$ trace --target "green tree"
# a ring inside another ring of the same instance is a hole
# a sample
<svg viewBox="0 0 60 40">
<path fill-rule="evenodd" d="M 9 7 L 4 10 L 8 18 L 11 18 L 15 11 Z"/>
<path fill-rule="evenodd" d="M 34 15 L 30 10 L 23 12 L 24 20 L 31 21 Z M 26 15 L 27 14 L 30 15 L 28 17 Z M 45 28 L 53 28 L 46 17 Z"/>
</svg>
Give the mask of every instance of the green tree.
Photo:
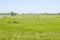
<svg viewBox="0 0 60 40">
<path fill-rule="evenodd" d="M 16 16 L 18 14 L 16 13 L 15 13 L 12 11 L 10 12 L 12 16 Z"/>
</svg>

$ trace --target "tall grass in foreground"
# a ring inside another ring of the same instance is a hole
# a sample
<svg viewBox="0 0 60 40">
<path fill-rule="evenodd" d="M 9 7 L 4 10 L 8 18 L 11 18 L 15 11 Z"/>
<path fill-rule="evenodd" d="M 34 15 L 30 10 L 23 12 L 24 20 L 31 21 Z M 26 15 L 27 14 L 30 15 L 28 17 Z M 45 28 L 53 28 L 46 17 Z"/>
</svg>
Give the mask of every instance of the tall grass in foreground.
<svg viewBox="0 0 60 40">
<path fill-rule="evenodd" d="M 6 16 L 7 15 L 0 16 L 0 40 L 60 40 L 60 15 L 39 15 L 35 14 L 37 15 L 22 15 L 12 16 L 8 15 Z"/>
</svg>

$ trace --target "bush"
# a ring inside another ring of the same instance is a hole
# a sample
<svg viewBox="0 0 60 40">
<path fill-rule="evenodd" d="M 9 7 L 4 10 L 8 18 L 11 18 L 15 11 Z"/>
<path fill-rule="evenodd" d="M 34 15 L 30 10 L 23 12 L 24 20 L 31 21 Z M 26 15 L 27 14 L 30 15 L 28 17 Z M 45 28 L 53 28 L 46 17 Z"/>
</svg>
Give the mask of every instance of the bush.
<svg viewBox="0 0 60 40">
<path fill-rule="evenodd" d="M 18 21 L 13 21 L 13 23 L 18 23 Z"/>
<path fill-rule="evenodd" d="M 2 17 L 5 18 L 6 18 L 6 16 Z"/>
</svg>

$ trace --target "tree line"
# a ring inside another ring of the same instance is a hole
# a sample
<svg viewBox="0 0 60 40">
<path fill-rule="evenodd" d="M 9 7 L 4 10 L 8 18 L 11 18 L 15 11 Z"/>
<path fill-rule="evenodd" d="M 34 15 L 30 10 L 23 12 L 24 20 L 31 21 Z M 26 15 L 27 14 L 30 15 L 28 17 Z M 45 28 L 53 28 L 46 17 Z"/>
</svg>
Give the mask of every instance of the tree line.
<svg viewBox="0 0 60 40">
<path fill-rule="evenodd" d="M 14 16 L 18 14 L 19 13 L 16 13 L 12 11 L 9 13 L 0 13 L 0 15 L 10 15 Z"/>
<path fill-rule="evenodd" d="M 12 11 L 9 13 L 0 13 L 0 15 L 9 15 L 16 16 L 18 13 Z M 40 13 L 38 14 L 45 15 L 60 15 L 60 13 Z M 29 12 L 28 14 L 30 14 Z M 23 14 L 24 14 L 24 13 L 23 12 Z M 32 14 L 32 13 L 31 12 L 31 14 Z"/>
</svg>

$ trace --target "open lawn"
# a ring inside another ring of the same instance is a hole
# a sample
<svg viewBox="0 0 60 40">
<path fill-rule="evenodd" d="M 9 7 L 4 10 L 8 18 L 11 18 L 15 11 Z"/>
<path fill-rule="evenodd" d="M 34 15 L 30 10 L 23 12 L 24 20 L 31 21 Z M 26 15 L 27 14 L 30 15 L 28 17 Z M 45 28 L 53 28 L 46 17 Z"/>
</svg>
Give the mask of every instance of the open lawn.
<svg viewBox="0 0 60 40">
<path fill-rule="evenodd" d="M 14 16 L 6 15 L 0 15 L 0 40 L 60 40 L 60 15 L 43 15 L 33 14 L 27 15 L 29 14 L 21 15 L 23 14 Z"/>
</svg>

